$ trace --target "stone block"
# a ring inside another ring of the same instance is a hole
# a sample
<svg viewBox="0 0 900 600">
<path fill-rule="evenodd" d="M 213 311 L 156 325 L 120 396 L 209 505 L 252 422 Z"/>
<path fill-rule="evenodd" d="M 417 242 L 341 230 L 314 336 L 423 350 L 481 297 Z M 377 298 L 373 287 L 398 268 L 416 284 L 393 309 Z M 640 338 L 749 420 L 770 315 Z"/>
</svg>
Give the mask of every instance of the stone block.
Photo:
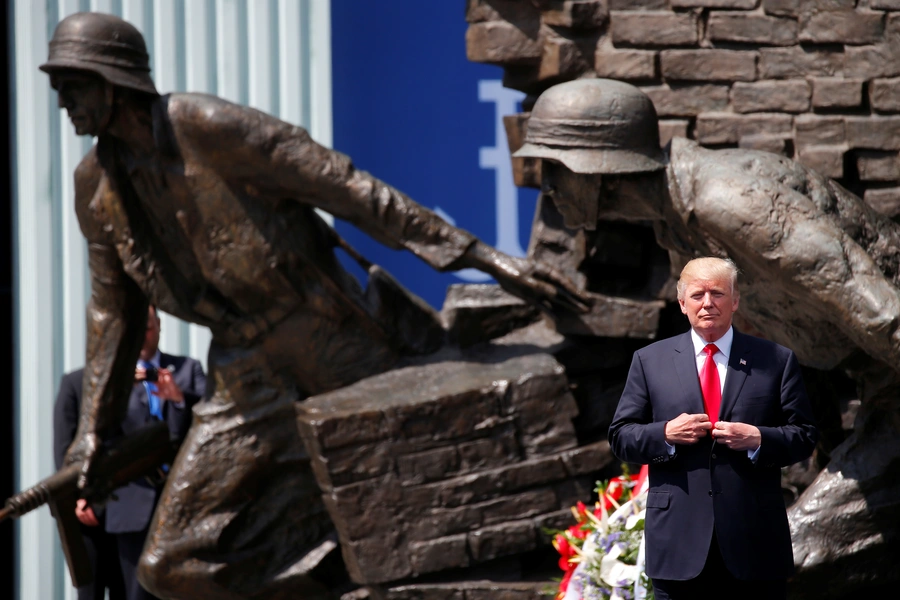
<svg viewBox="0 0 900 600">
<path fill-rule="evenodd" d="M 505 485 L 506 472 L 516 466 L 510 466 L 502 469 L 498 469 L 456 477 L 425 485 L 407 488 L 403 492 L 403 501 L 406 506 L 439 507 L 454 508 L 491 499 L 502 493 L 507 489 Z"/>
<path fill-rule="evenodd" d="M 535 517 L 555 511 L 557 504 L 556 493 L 550 488 L 536 489 L 514 495 L 502 497 L 478 506 L 482 514 L 484 525 L 488 526 L 512 520 L 518 520 L 526 518 Z"/>
<path fill-rule="evenodd" d="M 378 536 L 357 541 L 346 541 L 341 539 L 342 553 L 347 570 L 352 580 L 358 584 L 377 583 L 399 580 L 412 575 L 412 568 L 409 554 L 400 542 L 401 537 L 399 533 L 387 531 Z"/>
<path fill-rule="evenodd" d="M 656 77 L 656 61 L 657 53 L 653 51 L 641 50 L 618 50 L 610 48 L 599 48 L 595 54 L 594 69 L 598 77 L 626 80 L 635 80 L 652 79 Z"/>
<path fill-rule="evenodd" d="M 742 137 L 754 135 L 782 135 L 789 137 L 792 130 L 792 116 L 783 114 L 761 113 L 746 115 L 741 115 L 729 113 L 711 113 L 699 115 L 696 124 L 696 140 L 702 144 L 737 144 Z"/>
<path fill-rule="evenodd" d="M 547 544 L 552 541 L 552 537 L 551 531 L 556 531 L 567 528 L 575 523 L 571 508 L 562 509 L 536 517 L 533 521 L 540 540 L 543 544 Z"/>
<path fill-rule="evenodd" d="M 670 4 L 672 8 L 705 8 L 722 9 L 751 10 L 757 7 L 759 0 L 670 0 Z"/>
<path fill-rule="evenodd" d="M 646 10 L 660 11 L 668 9 L 668 0 L 609 0 L 609 6 L 610 10 L 634 11 L 648 11 Z"/>
<path fill-rule="evenodd" d="M 870 188 L 865 191 L 864 196 L 864 201 L 871 207 L 878 212 L 886 216 L 893 218 L 900 215 L 900 187 L 891 187 L 889 188 Z"/>
<path fill-rule="evenodd" d="M 844 117 L 835 116 L 798 115 L 794 121 L 794 142 L 797 147 L 816 145 L 838 145 L 843 144 L 847 141 Z"/>
<path fill-rule="evenodd" d="M 529 158 L 521 158 L 511 157 L 514 180 L 514 184 L 519 187 L 532 187 L 540 190 L 541 180 L 541 159 Z M 510 154 L 516 152 L 524 143 L 528 119 L 531 112 L 526 112 L 502 117 L 507 138 Z"/>
<path fill-rule="evenodd" d="M 762 7 L 765 13 L 771 15 L 797 17 L 800 13 L 801 5 L 805 0 L 762 0 Z"/>
<path fill-rule="evenodd" d="M 691 46 L 697 44 L 699 37 L 698 15 L 694 12 L 676 13 L 668 11 L 610 11 L 610 30 L 613 43 L 617 46 L 625 45 L 638 46 Z"/>
<path fill-rule="evenodd" d="M 531 425 L 528 430 L 521 433 L 521 440 L 524 454 L 528 457 L 535 457 L 557 452 L 575 447 L 577 445 L 575 429 L 571 417 L 560 416 L 548 420 L 542 425 Z"/>
<path fill-rule="evenodd" d="M 895 44 L 877 44 L 870 46 L 847 46 L 845 50 L 845 61 L 844 72 L 848 76 L 866 79 L 871 79 L 883 77 L 892 77 L 900 75 L 900 55 Z"/>
<path fill-rule="evenodd" d="M 854 9 L 857 4 L 857 0 L 762 0 L 762 6 L 766 14 L 786 16 L 798 16 L 803 13 L 811 10 L 820 11 L 831 11 L 850 10 Z"/>
<path fill-rule="evenodd" d="M 414 575 L 450 569 L 467 567 L 469 563 L 466 534 L 461 534 L 420 542 L 409 543 L 410 564 Z"/>
<path fill-rule="evenodd" d="M 427 508 L 423 510 L 410 505 L 412 518 L 405 521 L 406 539 L 412 541 L 422 541 L 470 531 L 481 527 L 483 523 L 483 512 L 479 504 L 450 508 Z"/>
<path fill-rule="evenodd" d="M 465 347 L 499 337 L 540 319 L 541 313 L 537 308 L 508 293 L 497 284 L 452 284 L 448 289 L 441 312 L 441 317 L 450 339 L 461 346 Z M 511 152 L 518 150 L 524 140 L 518 139 L 518 128 L 514 128 L 516 139 L 509 135 Z"/>
<path fill-rule="evenodd" d="M 332 486 L 339 486 L 383 475 L 394 470 L 394 456 L 389 444 L 382 443 L 364 444 L 360 446 L 338 448 L 332 451 L 327 451 L 317 457 L 322 461 L 322 467 L 327 469 Z"/>
<path fill-rule="evenodd" d="M 729 102 L 729 87 L 725 85 L 701 84 L 678 84 L 647 87 L 642 88 L 653 103 L 658 115 L 662 117 L 693 117 L 705 112 L 717 112 L 727 109 Z"/>
<path fill-rule="evenodd" d="M 643 301 L 592 293 L 588 294 L 594 302 L 589 312 L 582 314 L 569 313 L 557 316 L 556 327 L 558 332 L 565 335 L 589 335 L 603 337 L 620 337 L 650 339 L 655 338 L 659 320 L 659 315 L 665 303 L 659 301 Z"/>
<path fill-rule="evenodd" d="M 759 48 L 759 79 L 778 79 L 801 78 L 812 76 L 831 76 L 842 75 L 844 68 L 844 53 L 839 51 L 817 50 L 797 46 L 786 48 Z"/>
<path fill-rule="evenodd" d="M 596 498 L 596 478 L 592 477 L 581 477 L 577 478 L 570 478 L 556 485 L 555 489 L 559 503 L 558 509 L 569 510 L 571 515 L 571 507 L 579 501 L 583 502 L 587 499 L 592 499 Z"/>
<path fill-rule="evenodd" d="M 483 438 L 469 442 L 460 443 L 457 448 L 459 459 L 459 469 L 461 473 L 465 473 L 498 467 L 516 462 L 521 459 L 519 445 L 516 435 L 515 428 L 510 425 L 504 436 Z"/>
<path fill-rule="evenodd" d="M 890 79 L 876 79 L 870 82 L 869 93 L 871 107 L 877 111 L 885 113 L 900 112 L 900 78 L 892 78 Z"/>
<path fill-rule="evenodd" d="M 770 80 L 748 83 L 738 82 L 734 84 L 731 90 L 731 98 L 733 109 L 737 112 L 743 113 L 760 112 L 789 112 L 796 113 L 808 111 L 810 104 L 811 90 L 808 82 L 804 80 Z"/>
<path fill-rule="evenodd" d="M 508 555 L 521 553 L 535 548 L 537 541 L 533 524 L 531 520 L 524 520 L 480 529 L 468 534 L 468 543 L 471 554 L 474 560 L 481 562 Z"/>
<path fill-rule="evenodd" d="M 535 458 L 515 464 L 494 472 L 496 479 L 495 488 L 509 492 L 521 490 L 565 479 L 567 475 L 560 456 L 554 456 Z"/>
<path fill-rule="evenodd" d="M 343 540 L 359 540 L 393 528 L 392 523 L 403 509 L 404 494 L 395 476 L 388 475 L 380 478 L 340 487 L 323 494 L 323 501 Z"/>
<path fill-rule="evenodd" d="M 521 582 L 476 580 L 474 581 L 455 581 L 448 583 L 414 582 L 390 588 L 379 597 L 372 597 L 371 600 L 551 600 L 555 595 L 555 585 L 548 581 L 525 581 Z"/>
<path fill-rule="evenodd" d="M 898 162 L 898 152 L 893 152 L 858 151 L 857 156 L 857 167 L 861 181 L 893 181 L 900 180 L 900 162 Z"/>
<path fill-rule="evenodd" d="M 812 169 L 825 176 L 834 179 L 840 179 L 844 175 L 843 166 L 843 158 L 848 148 L 843 145 L 837 145 L 833 146 L 808 146 L 797 149 L 796 159 L 805 166 Z"/>
<path fill-rule="evenodd" d="M 660 52 L 660 68 L 662 77 L 667 81 L 752 81 L 756 79 L 757 71 L 756 65 L 758 54 L 754 51 L 723 50 L 713 49 L 702 49 L 698 50 L 665 50 Z"/>
<path fill-rule="evenodd" d="M 562 457 L 562 461 L 567 473 L 571 476 L 577 476 L 595 472 L 611 464 L 615 459 L 606 440 L 604 440 L 563 453 Z"/>
<path fill-rule="evenodd" d="M 864 80 L 857 78 L 812 78 L 812 105 L 816 108 L 853 108 L 861 105 Z"/>
<path fill-rule="evenodd" d="M 799 24 L 799 41 L 813 43 L 838 43 L 859 45 L 876 43 L 884 37 L 884 14 L 880 12 L 848 9 L 832 11 L 813 11 L 801 13 Z"/>
<path fill-rule="evenodd" d="M 564 2 L 552 5 L 550 9 L 541 13 L 542 22 L 547 25 L 576 29 L 592 29 L 601 27 L 606 21 L 608 17 L 607 3 L 599 0 L 565 0 Z"/>
<path fill-rule="evenodd" d="M 466 32 L 467 59 L 474 62 L 503 65 L 530 64 L 536 64 L 540 61 L 542 54 L 542 46 L 535 31 L 533 35 L 529 35 L 520 28 L 513 24 L 505 21 L 489 21 L 470 24 Z"/>
<path fill-rule="evenodd" d="M 846 135 L 848 146 L 855 148 L 862 148 L 874 150 L 900 150 L 900 116 L 885 116 L 863 117 L 849 116 L 845 118 Z"/>
<path fill-rule="evenodd" d="M 900 10 L 900 0 L 869 0 L 869 8 L 876 10 L 896 11 Z"/>
<path fill-rule="evenodd" d="M 490 4 L 490 0 L 466 0 L 466 19 L 467 23 L 475 23 L 487 21 L 499 21 L 503 20 L 502 15 Z"/>
<path fill-rule="evenodd" d="M 397 470 L 402 484 L 407 485 L 418 484 L 445 478 L 448 473 L 458 471 L 460 466 L 460 458 L 456 447 L 448 446 L 422 452 L 400 456 L 396 457 Z"/>
<path fill-rule="evenodd" d="M 538 74 L 538 81 L 571 79 L 593 68 L 592 62 L 587 60 L 574 40 L 555 35 L 545 35 L 543 38 L 541 59 Z"/>
<path fill-rule="evenodd" d="M 663 147 L 669 143 L 674 137 L 688 137 L 688 130 L 690 122 L 688 120 L 678 119 L 665 120 L 661 119 L 659 122 L 659 129 L 660 143 Z"/>
<path fill-rule="evenodd" d="M 524 30 L 532 30 L 536 31 L 540 21 L 540 10 L 532 3 L 523 4 L 517 0 L 466 0 L 466 22 L 471 23 L 490 21 L 509 21 L 514 23 Z"/>
<path fill-rule="evenodd" d="M 373 407 L 353 413 L 343 414 L 340 418 L 319 420 L 306 411 L 311 407 L 304 403 L 299 403 L 297 409 L 300 429 L 307 432 L 306 436 L 313 445 L 307 448 L 313 453 L 317 449 L 326 450 L 351 445 L 359 445 L 384 439 L 392 436 L 395 432 L 393 425 L 385 417 L 384 413 Z"/>
<path fill-rule="evenodd" d="M 710 14 L 707 27 L 707 35 L 710 40 L 721 42 L 746 43 L 780 46 L 788 46 L 796 43 L 798 25 L 796 19 L 776 17 L 756 14 L 721 12 L 715 12 Z"/>
<path fill-rule="evenodd" d="M 744 149 L 762 151 L 787 156 L 787 140 L 782 136 L 776 136 L 761 134 L 756 135 L 749 135 L 741 137 L 738 143 L 738 147 Z"/>
</svg>

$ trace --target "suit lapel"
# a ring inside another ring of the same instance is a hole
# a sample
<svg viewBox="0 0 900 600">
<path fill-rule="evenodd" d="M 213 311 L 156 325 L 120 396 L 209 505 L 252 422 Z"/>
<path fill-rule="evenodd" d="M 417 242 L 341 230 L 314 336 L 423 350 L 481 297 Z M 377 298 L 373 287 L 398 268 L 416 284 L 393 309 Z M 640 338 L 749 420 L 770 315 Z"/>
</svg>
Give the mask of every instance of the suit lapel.
<svg viewBox="0 0 900 600">
<path fill-rule="evenodd" d="M 690 414 L 698 414 L 704 412 L 703 399 L 700 385 L 694 348 L 690 332 L 682 335 L 675 347 L 674 358 L 674 366 L 682 387 L 685 396 L 690 404 L 684 410 Z"/>
<path fill-rule="evenodd" d="M 750 369 L 750 354 L 751 348 L 743 334 L 734 329 L 734 337 L 727 367 L 727 372 L 720 410 L 720 420 L 729 421 L 733 409 Z"/>
</svg>

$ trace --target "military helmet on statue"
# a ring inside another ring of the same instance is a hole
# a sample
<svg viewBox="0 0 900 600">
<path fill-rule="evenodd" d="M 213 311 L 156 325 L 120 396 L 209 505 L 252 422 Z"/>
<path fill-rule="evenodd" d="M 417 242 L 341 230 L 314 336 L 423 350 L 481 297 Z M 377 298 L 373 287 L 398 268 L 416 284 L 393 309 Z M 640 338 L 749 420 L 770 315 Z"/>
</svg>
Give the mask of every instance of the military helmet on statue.
<svg viewBox="0 0 900 600">
<path fill-rule="evenodd" d="M 82 12 L 70 15 L 59 22 L 49 43 L 49 57 L 47 62 L 40 66 L 41 70 L 51 74 L 55 71 L 74 69 L 95 73 L 114 85 L 132 89 L 154 95 L 158 94 L 150 74 L 149 56 L 143 36 L 133 25 L 112 14 Z"/>
<path fill-rule="evenodd" d="M 558 84 L 544 91 L 535 103 L 527 123 L 525 143 L 513 156 L 556 160 L 573 172 L 583 174 L 622 174 L 654 171 L 664 168 L 664 158 L 660 147 L 657 114 L 651 101 L 640 89 L 623 82 L 607 79 L 587 78 Z"/>
</svg>

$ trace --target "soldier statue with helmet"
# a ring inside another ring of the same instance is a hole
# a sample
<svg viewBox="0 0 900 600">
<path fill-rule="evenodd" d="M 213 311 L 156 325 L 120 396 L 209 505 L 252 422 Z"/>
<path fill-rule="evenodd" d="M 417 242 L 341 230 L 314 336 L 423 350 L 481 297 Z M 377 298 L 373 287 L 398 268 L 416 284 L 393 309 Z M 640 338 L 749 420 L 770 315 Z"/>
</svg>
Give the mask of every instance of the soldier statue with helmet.
<svg viewBox="0 0 900 600">
<path fill-rule="evenodd" d="M 311 574 L 330 523 L 295 425 L 294 402 L 389 369 L 406 356 L 430 352 L 443 342 L 444 332 L 435 313 L 374 266 L 365 291 L 339 264 L 333 248 L 342 242 L 313 209 L 319 208 L 354 224 L 391 248 L 406 248 L 438 270 L 481 268 L 508 290 L 546 308 L 583 308 L 583 296 L 553 270 L 496 251 L 367 173 L 355 169 L 347 157 L 316 144 L 305 130 L 252 109 L 204 94 L 159 94 L 152 82 L 144 39 L 132 25 L 110 14 L 78 13 L 61 20 L 54 33 L 44 69 L 78 133 L 98 138 L 75 172 L 75 208 L 88 248 L 91 281 L 82 418 L 67 460 L 85 459 L 81 486 L 90 498 L 105 493 L 90 467 L 104 440 L 119 421 L 130 388 L 149 301 L 170 314 L 211 329 L 208 401 L 194 411 L 194 422 L 169 475 L 141 561 L 139 578 L 150 591 L 167 598 L 325 598 L 331 592 Z"/>
<path fill-rule="evenodd" d="M 708 150 L 685 138 L 676 138 L 660 150 L 657 117 L 650 98 L 633 85 L 606 79 L 582 79 L 554 85 L 537 98 L 528 120 L 525 142 L 513 156 L 541 159 L 541 188 L 571 229 L 593 229 L 601 219 L 651 222 L 658 243 L 668 251 L 674 275 L 693 257 L 713 256 L 731 259 L 741 271 L 741 312 L 734 316 L 738 327 L 793 349 L 802 364 L 820 369 L 842 369 L 857 381 L 862 407 L 855 433 L 791 511 L 795 562 L 813 574 L 840 555 L 857 565 L 858 538 L 880 528 L 898 504 L 894 501 L 873 509 L 853 480 L 857 476 L 871 483 L 880 467 L 860 471 L 857 465 L 869 455 L 879 466 L 900 458 L 897 392 L 900 378 L 900 226 L 876 212 L 837 183 L 785 157 L 769 153 L 739 149 Z M 823 526 L 823 514 L 835 516 L 834 526 Z M 872 563 L 866 572 L 885 568 Z M 858 522 L 853 528 L 836 524 Z M 842 477 L 842 468 L 855 475 Z"/>
</svg>

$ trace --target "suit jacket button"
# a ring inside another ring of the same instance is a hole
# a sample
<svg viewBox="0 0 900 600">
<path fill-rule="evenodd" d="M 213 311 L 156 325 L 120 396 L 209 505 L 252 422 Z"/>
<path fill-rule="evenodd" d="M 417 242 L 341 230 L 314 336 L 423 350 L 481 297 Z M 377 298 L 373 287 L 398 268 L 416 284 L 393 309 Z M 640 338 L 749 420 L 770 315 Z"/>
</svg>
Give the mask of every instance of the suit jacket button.
<svg viewBox="0 0 900 600">
<path fill-rule="evenodd" d="M 714 459 L 718 458 L 716 457 L 718 456 L 714 453 L 710 456 Z"/>
<path fill-rule="evenodd" d="M 713 496 L 713 492 L 714 491 L 710 490 L 709 489 L 708 494 L 711 498 Z"/>
</svg>

